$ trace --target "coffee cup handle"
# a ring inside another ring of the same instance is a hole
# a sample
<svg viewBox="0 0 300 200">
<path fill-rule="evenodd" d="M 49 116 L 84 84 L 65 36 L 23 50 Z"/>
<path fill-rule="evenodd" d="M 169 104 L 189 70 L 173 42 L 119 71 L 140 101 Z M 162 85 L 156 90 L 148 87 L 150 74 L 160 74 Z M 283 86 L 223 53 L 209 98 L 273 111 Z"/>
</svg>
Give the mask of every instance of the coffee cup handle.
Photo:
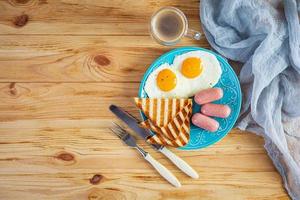
<svg viewBox="0 0 300 200">
<path fill-rule="evenodd" d="M 200 40 L 202 34 L 199 32 L 192 29 L 188 29 L 186 32 L 185 36 L 196 40 Z"/>
</svg>

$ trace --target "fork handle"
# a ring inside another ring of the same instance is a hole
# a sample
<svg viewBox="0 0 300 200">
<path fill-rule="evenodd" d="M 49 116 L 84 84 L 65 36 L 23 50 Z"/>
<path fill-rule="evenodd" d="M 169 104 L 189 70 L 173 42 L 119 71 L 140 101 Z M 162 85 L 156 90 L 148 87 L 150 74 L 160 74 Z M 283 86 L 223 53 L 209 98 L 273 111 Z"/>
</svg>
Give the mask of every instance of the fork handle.
<svg viewBox="0 0 300 200">
<path fill-rule="evenodd" d="M 163 177 L 170 183 L 174 186 L 178 188 L 179 187 L 181 187 L 181 183 L 178 180 L 167 168 L 162 165 L 157 161 L 148 153 L 147 154 L 145 157 L 145 161 L 146 160 L 156 169 L 159 174 Z"/>
</svg>

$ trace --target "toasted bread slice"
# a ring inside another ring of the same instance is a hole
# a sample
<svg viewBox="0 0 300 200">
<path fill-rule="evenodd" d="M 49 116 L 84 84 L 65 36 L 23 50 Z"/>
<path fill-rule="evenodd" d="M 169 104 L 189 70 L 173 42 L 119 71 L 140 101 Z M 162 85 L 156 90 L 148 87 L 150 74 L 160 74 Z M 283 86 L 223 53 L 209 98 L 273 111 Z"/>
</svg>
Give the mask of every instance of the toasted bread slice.
<svg viewBox="0 0 300 200">
<path fill-rule="evenodd" d="M 157 126 L 152 123 L 149 119 L 145 121 L 140 123 L 144 128 L 147 128 L 159 133 L 167 138 L 171 140 L 173 140 L 178 137 L 179 131 L 179 129 L 183 126 L 189 133 L 189 124 L 184 124 L 184 122 L 189 121 L 192 111 L 192 106 L 191 104 L 187 104 L 181 111 L 180 110 L 177 114 L 166 126 L 162 127 Z"/>
<path fill-rule="evenodd" d="M 157 134 L 153 136 L 148 139 L 148 142 L 155 144 L 167 145 L 170 146 L 177 147 L 181 147 L 187 144 L 189 140 L 190 134 L 190 118 L 192 114 L 192 105 L 188 104 L 164 127 L 159 127 L 155 125 L 149 120 L 147 120 L 141 123 L 142 127 L 149 128 Z"/>
<path fill-rule="evenodd" d="M 183 109 L 183 107 L 189 104 L 192 104 L 192 99 L 167 99 L 147 98 L 134 98 L 134 100 L 138 108 L 140 108 L 146 116 L 152 123 L 154 125 L 159 127 L 163 127 L 167 125 L 176 115 L 179 111 Z"/>
<path fill-rule="evenodd" d="M 171 140 L 165 137 L 158 132 L 156 132 L 156 134 L 149 138 L 148 139 L 147 141 L 152 144 L 158 144 L 166 146 L 179 147 L 185 146 L 188 142 L 189 138 L 189 133 L 184 130 L 182 131 L 180 131 L 180 133 L 178 137 L 174 140 Z M 189 122 L 187 121 L 184 123 L 188 124 Z"/>
</svg>

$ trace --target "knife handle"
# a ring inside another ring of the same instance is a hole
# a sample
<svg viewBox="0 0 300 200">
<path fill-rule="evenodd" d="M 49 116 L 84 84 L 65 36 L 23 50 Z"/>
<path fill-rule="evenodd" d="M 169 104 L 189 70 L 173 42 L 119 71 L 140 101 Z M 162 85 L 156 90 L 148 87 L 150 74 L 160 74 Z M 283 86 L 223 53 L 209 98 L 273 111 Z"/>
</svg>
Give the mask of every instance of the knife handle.
<svg viewBox="0 0 300 200">
<path fill-rule="evenodd" d="M 157 161 L 148 153 L 147 154 L 145 157 L 145 158 L 157 171 L 163 177 L 170 183 L 174 186 L 178 188 L 179 187 L 181 187 L 181 184 L 175 176 L 166 168 Z"/>
<path fill-rule="evenodd" d="M 198 179 L 199 177 L 198 173 L 187 163 L 182 159 L 169 150 L 165 147 L 164 147 L 161 149 L 158 150 L 163 154 L 175 164 L 178 168 L 189 176 L 195 179 Z"/>
</svg>

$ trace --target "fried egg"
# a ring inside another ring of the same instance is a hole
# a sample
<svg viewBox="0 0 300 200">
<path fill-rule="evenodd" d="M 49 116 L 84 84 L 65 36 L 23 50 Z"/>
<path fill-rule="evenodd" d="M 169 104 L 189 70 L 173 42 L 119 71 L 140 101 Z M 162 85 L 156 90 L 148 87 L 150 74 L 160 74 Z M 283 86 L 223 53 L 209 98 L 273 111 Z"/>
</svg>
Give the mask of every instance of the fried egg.
<svg viewBox="0 0 300 200">
<path fill-rule="evenodd" d="M 145 83 L 144 89 L 147 94 L 149 98 L 187 98 L 195 95 L 198 91 L 209 88 L 213 87 L 219 81 L 222 72 L 221 67 L 216 57 L 212 54 L 207 52 L 201 51 L 192 51 L 187 53 L 176 56 L 172 64 L 165 63 L 154 69 L 152 73 L 148 77 Z"/>
<path fill-rule="evenodd" d="M 182 85 L 178 84 L 180 79 L 182 79 L 182 75 L 171 66 L 167 63 L 164 63 L 154 70 L 148 77 L 145 84 L 144 89 L 148 96 L 152 98 L 164 98 L 179 97 L 183 97 L 183 90 Z"/>
<path fill-rule="evenodd" d="M 173 64 L 175 71 L 179 71 L 182 75 L 182 80 L 179 81 L 185 85 L 189 85 L 189 87 L 186 87 L 185 93 L 185 97 L 190 97 L 195 95 L 199 91 L 205 89 L 210 88 L 217 84 L 221 76 L 222 71 L 219 63 L 217 59 L 213 54 L 203 51 L 192 51 L 181 55 L 179 55 L 174 59 Z"/>
</svg>

